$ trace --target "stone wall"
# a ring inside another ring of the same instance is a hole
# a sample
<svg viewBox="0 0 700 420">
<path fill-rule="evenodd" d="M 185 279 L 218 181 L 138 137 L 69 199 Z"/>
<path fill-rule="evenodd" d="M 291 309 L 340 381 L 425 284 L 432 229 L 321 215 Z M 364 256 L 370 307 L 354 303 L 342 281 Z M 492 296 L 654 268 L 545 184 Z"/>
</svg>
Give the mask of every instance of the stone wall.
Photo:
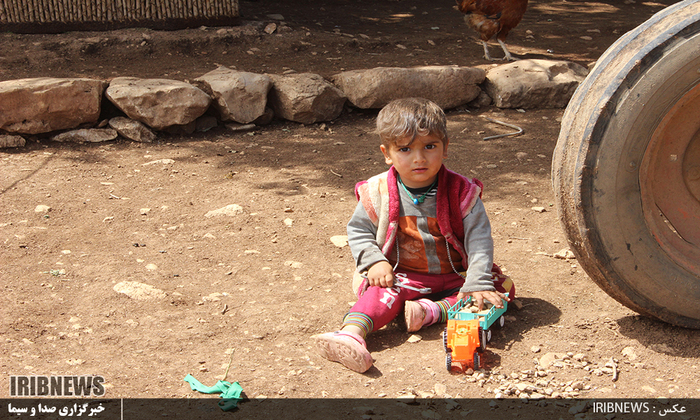
<svg viewBox="0 0 700 420">
<path fill-rule="evenodd" d="M 309 73 L 278 75 L 256 74 L 222 67 L 197 78 L 190 83 L 165 79 L 146 79 L 119 77 L 111 80 L 41 78 L 14 80 L 0 82 L 0 147 L 22 147 L 28 135 L 57 141 L 94 142 L 113 140 L 120 136 L 135 141 L 152 142 L 160 131 L 192 133 L 196 130 L 205 131 L 222 123 L 238 130 L 268 124 L 274 117 L 304 124 L 329 121 L 338 117 L 346 107 L 377 109 L 396 98 L 418 96 L 430 99 L 445 109 L 466 105 L 473 107 L 493 105 L 503 108 L 564 108 L 577 86 L 586 76 L 585 68 L 569 62 L 541 60 L 524 60 L 495 67 L 488 71 L 478 68 L 451 66 L 429 66 L 409 68 L 380 68 L 342 72 L 327 80 L 316 74 Z"/>
</svg>

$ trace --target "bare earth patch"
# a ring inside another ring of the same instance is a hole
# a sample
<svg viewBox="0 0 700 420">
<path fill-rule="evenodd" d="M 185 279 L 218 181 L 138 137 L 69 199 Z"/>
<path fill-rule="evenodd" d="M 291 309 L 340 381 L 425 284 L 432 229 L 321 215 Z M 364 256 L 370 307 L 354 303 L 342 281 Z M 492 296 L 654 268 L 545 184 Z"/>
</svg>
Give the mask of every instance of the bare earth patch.
<svg viewBox="0 0 700 420">
<path fill-rule="evenodd" d="M 570 257 L 553 202 L 549 170 L 563 110 L 504 110 L 489 108 L 449 110 L 449 168 L 484 182 L 484 200 L 493 225 L 497 261 L 516 282 L 518 304 L 509 309 L 505 329 L 496 332 L 485 357 L 487 369 L 472 376 L 446 372 L 439 326 L 430 326 L 413 337 L 395 323 L 369 337 L 368 343 L 376 365 L 362 376 L 318 357 L 308 340 L 311 335 L 337 328 L 354 299 L 350 286 L 353 263 L 348 247 L 338 240 L 355 205 L 353 184 L 386 169 L 373 130 L 374 111 L 347 110 L 336 122 L 306 125 L 278 121 L 245 134 L 221 127 L 191 136 L 160 135 L 154 144 L 119 142 L 96 145 L 68 145 L 33 139 L 24 149 L 0 151 L 0 336 L 0 375 L 104 375 L 107 397 L 187 397 L 195 394 L 182 379 L 189 373 L 209 386 L 223 377 L 231 362 L 227 380 L 238 381 L 249 398 L 379 398 L 416 395 L 420 397 L 494 397 L 503 384 L 529 383 L 539 391 L 593 398 L 699 397 L 700 334 L 638 316 L 603 293 Z M 118 76 L 195 78 L 221 65 L 256 72 L 310 71 L 328 76 L 344 69 L 433 64 L 492 65 L 481 58 L 482 48 L 451 3 L 409 1 L 346 1 L 240 2 L 244 20 L 264 28 L 273 13 L 283 14 L 285 23 L 273 34 L 248 27 L 200 28 L 170 32 L 143 29 L 42 35 L 0 34 L 0 80 L 39 76 L 112 78 Z M 509 50 L 517 57 L 567 59 L 588 66 L 616 39 L 670 2 L 581 2 L 533 0 L 522 22 L 508 37 Z M 486 116 L 520 126 L 525 134 L 487 141 L 481 138 L 510 130 L 485 120 Z M 132 290 L 144 283 L 147 301 L 119 292 L 118 283 Z"/>
</svg>

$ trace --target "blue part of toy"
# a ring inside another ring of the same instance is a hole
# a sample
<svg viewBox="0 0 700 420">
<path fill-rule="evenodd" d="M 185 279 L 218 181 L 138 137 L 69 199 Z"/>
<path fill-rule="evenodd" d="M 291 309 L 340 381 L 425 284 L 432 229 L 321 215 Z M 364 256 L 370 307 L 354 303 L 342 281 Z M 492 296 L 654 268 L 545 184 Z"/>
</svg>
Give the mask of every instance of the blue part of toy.
<svg viewBox="0 0 700 420">
<path fill-rule="evenodd" d="M 475 313 L 467 312 L 460 312 L 466 305 L 472 301 L 471 295 L 467 300 L 461 299 L 454 305 L 448 309 L 448 320 L 452 319 L 457 320 L 464 320 L 479 319 L 481 327 L 484 331 L 488 330 L 495 321 L 506 312 L 508 304 L 506 300 L 502 300 L 503 308 L 497 308 L 494 304 L 486 314 L 482 312 Z M 507 293 L 504 295 L 508 296 L 510 294 Z"/>
</svg>

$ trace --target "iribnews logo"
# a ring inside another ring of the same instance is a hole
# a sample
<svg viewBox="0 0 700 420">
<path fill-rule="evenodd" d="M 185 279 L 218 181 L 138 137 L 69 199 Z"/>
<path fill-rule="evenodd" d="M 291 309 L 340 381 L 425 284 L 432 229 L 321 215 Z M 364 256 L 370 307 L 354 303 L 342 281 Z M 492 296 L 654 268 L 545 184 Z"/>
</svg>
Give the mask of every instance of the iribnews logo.
<svg viewBox="0 0 700 420">
<path fill-rule="evenodd" d="M 31 397 L 39 397 L 46 396 L 53 397 L 76 396 L 88 397 L 89 396 L 102 396 L 106 393 L 103 384 L 105 381 L 103 376 L 89 375 L 91 376 L 10 376 L 10 397 L 26 396 Z"/>
</svg>

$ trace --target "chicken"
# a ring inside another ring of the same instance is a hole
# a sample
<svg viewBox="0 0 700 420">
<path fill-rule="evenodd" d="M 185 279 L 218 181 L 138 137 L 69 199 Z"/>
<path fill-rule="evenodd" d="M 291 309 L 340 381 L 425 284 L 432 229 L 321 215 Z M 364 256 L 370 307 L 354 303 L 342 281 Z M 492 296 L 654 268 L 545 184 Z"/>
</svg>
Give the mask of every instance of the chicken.
<svg viewBox="0 0 700 420">
<path fill-rule="evenodd" d="M 519 23 L 527 8 L 528 0 L 456 0 L 458 10 L 465 14 L 465 22 L 477 31 L 480 35 L 480 39 L 483 45 L 485 57 L 488 61 L 493 61 L 489 53 L 487 41 L 496 36 L 498 42 L 501 46 L 505 54 L 504 60 L 514 60 L 507 48 L 505 44 L 505 40 L 510 30 L 516 27 Z"/>
</svg>

